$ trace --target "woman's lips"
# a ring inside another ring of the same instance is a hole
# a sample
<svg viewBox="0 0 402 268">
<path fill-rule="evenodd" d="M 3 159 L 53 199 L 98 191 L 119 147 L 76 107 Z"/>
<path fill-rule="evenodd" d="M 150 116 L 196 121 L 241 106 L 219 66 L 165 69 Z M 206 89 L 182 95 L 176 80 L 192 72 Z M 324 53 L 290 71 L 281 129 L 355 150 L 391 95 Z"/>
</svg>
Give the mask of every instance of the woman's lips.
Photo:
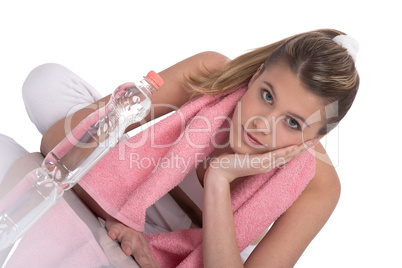
<svg viewBox="0 0 402 268">
<path fill-rule="evenodd" d="M 263 146 L 265 147 L 265 145 L 264 145 L 257 139 L 248 132 L 246 131 L 244 127 L 242 127 L 243 129 L 243 134 L 246 140 L 250 142 L 250 143 L 254 145 Z"/>
</svg>

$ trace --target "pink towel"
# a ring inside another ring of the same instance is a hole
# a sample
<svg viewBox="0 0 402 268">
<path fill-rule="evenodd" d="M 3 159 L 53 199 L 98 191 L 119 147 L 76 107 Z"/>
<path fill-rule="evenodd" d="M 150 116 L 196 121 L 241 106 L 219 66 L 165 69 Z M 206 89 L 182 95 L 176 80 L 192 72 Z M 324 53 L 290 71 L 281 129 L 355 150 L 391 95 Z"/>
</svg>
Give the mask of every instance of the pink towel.
<svg viewBox="0 0 402 268">
<path fill-rule="evenodd" d="M 196 167 L 198 163 L 212 152 L 215 144 L 219 144 L 228 133 L 230 123 L 229 121 L 236 105 L 248 87 L 242 86 L 221 97 L 203 96 L 185 105 L 175 113 L 146 130 L 118 145 L 92 169 L 80 183 L 83 188 L 112 216 L 128 226 L 139 231 L 144 231 L 145 210 L 183 180 L 186 174 Z M 275 169 L 268 173 L 254 176 L 243 182 L 232 194 L 232 201 L 239 250 L 244 249 L 291 205 L 304 189 L 315 173 L 315 159 L 313 153 L 306 152 L 280 169 Z M 202 230 L 191 229 L 161 234 L 147 234 L 148 239 L 155 257 L 162 267 L 202 267 Z"/>
</svg>

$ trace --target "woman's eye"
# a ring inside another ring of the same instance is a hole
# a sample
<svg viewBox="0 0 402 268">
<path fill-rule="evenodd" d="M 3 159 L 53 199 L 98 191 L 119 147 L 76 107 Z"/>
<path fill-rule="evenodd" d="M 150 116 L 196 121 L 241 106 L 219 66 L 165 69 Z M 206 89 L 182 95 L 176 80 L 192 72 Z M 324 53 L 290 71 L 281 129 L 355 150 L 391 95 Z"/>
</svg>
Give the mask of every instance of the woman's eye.
<svg viewBox="0 0 402 268">
<path fill-rule="evenodd" d="M 273 98 L 271 94 L 266 90 L 263 90 L 262 95 L 263 99 L 268 102 L 271 103 L 273 102 Z"/>
<path fill-rule="evenodd" d="M 294 129 L 298 129 L 299 128 L 299 124 L 296 120 L 292 118 L 288 118 L 287 121 L 288 125 L 292 128 Z"/>
</svg>

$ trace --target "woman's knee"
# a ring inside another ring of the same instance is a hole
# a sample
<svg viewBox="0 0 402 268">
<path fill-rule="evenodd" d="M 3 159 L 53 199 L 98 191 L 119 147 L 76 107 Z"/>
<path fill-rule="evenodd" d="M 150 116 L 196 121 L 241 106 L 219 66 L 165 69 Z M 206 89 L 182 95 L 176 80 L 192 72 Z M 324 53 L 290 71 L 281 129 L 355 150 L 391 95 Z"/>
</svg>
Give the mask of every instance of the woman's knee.
<svg viewBox="0 0 402 268">
<path fill-rule="evenodd" d="M 68 69 L 58 64 L 48 63 L 37 67 L 30 72 L 25 81 L 22 88 L 22 96 L 28 116 L 42 134 L 50 127 L 54 120 L 52 111 L 55 107 L 55 103 L 61 92 L 59 92 L 63 78 L 63 73 L 69 70 Z"/>
<path fill-rule="evenodd" d="M 51 126 L 56 122 L 65 117 L 77 106 L 84 102 L 83 107 L 95 101 L 91 94 L 94 91 L 90 85 L 67 68 L 61 65 L 53 63 L 48 63 L 39 66 L 32 70 L 26 79 L 22 89 L 22 94 L 26 110 L 31 120 L 42 134 Z"/>
<path fill-rule="evenodd" d="M 60 80 L 60 75 L 66 71 L 68 71 L 68 69 L 61 65 L 54 63 L 47 63 L 38 66 L 31 71 L 27 77 L 22 87 L 22 95 L 25 103 L 30 103 L 31 99 L 36 100 L 38 97 L 38 95 L 43 95 L 52 90 L 54 83 L 58 83 Z"/>
<path fill-rule="evenodd" d="M 42 134 L 52 125 L 56 122 L 70 114 L 98 100 L 101 96 L 91 85 L 74 73 L 65 67 L 61 65 L 53 63 L 48 63 L 36 67 L 28 76 L 23 86 L 22 93 L 27 113 L 31 120 Z"/>
</svg>

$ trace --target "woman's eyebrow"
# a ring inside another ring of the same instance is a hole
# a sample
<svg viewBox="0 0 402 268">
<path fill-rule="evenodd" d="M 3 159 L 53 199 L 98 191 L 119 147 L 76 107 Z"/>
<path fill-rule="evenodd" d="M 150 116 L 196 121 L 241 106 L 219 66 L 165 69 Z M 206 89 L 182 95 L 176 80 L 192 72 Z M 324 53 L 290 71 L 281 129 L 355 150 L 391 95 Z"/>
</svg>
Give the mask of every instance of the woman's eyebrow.
<svg viewBox="0 0 402 268">
<path fill-rule="evenodd" d="M 311 125 L 307 124 L 306 119 L 305 120 L 302 116 L 292 113 L 293 112 L 289 112 L 288 114 L 300 120 L 305 126 L 310 127 L 310 126 Z M 277 101 L 277 98 L 274 87 L 272 84 L 266 81 L 263 81 L 263 83 L 267 85 L 271 90 L 272 94 Z"/>
</svg>

